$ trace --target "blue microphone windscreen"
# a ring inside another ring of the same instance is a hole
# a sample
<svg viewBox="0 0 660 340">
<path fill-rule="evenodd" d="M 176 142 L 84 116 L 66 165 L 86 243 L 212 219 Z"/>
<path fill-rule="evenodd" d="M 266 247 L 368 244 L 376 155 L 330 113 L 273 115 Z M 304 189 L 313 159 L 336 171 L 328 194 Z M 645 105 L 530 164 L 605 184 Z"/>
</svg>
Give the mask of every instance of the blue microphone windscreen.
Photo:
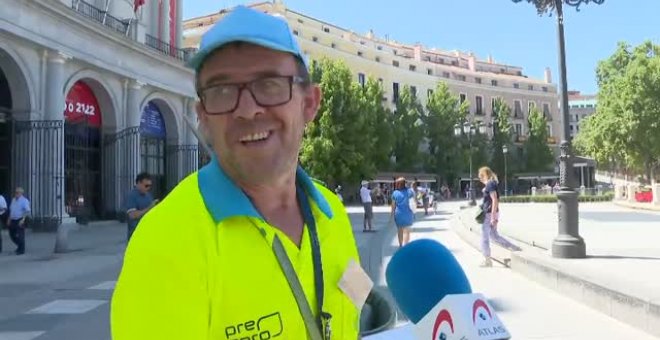
<svg viewBox="0 0 660 340">
<path fill-rule="evenodd" d="M 450 294 L 468 294 L 472 293 L 470 284 L 465 274 L 457 260 L 446 247 L 436 241 L 428 239 L 422 239 L 411 242 L 397 251 L 390 260 L 386 270 L 386 280 L 389 288 L 397 304 L 403 313 L 415 324 L 425 316 L 441 299 Z"/>
</svg>

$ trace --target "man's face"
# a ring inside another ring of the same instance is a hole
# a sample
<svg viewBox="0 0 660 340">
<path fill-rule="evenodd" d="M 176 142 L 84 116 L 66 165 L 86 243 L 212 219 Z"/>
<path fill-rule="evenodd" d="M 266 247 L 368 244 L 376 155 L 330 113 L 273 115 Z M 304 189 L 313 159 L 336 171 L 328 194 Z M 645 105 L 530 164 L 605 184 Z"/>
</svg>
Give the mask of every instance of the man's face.
<svg viewBox="0 0 660 340">
<path fill-rule="evenodd" d="M 149 179 L 144 179 L 140 181 L 139 181 L 137 185 L 138 190 L 142 193 L 144 194 L 150 191 L 152 186 L 152 181 Z"/>
<path fill-rule="evenodd" d="M 244 182 L 259 184 L 284 176 L 297 166 L 298 155 L 306 123 L 313 120 L 317 112 L 321 96 L 320 88 L 314 85 L 306 87 L 293 83 L 291 91 L 291 99 L 281 105 L 269 107 L 260 106 L 247 87 L 240 91 L 236 109 L 232 112 L 215 115 L 209 115 L 200 101 L 197 105 L 198 116 L 224 169 Z M 295 57 L 291 54 L 275 51 L 251 44 L 229 45 L 210 56 L 205 62 L 199 73 L 199 87 L 203 89 L 213 85 L 244 83 L 267 77 L 278 76 L 299 76 L 298 67 Z"/>
</svg>

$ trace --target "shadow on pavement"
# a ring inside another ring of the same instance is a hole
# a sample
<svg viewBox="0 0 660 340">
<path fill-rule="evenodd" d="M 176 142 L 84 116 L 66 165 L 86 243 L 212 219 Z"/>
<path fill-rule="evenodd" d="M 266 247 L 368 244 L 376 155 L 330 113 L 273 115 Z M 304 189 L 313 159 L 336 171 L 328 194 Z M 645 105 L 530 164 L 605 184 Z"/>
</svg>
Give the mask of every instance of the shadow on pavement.
<svg viewBox="0 0 660 340">
<path fill-rule="evenodd" d="M 412 233 L 425 233 L 440 232 L 447 231 L 450 229 L 446 228 L 424 227 L 414 227 L 413 225 L 412 229 Z"/>
<path fill-rule="evenodd" d="M 620 212 L 594 212 L 580 211 L 580 218 L 587 219 L 599 222 L 607 222 L 611 223 L 624 222 L 653 222 L 657 221 L 658 215 L 654 214 L 644 213 L 636 211 L 632 211 L 624 213 Z"/>
</svg>

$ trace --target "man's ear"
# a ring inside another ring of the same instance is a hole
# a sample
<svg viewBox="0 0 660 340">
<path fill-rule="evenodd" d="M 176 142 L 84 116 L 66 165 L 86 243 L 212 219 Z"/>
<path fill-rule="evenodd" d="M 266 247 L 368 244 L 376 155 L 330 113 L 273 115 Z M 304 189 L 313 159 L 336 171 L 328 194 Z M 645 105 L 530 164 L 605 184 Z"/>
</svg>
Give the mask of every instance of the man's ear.
<svg viewBox="0 0 660 340">
<path fill-rule="evenodd" d="M 322 95 L 322 91 L 320 87 L 315 84 L 311 84 L 307 90 L 306 88 L 303 105 L 303 113 L 306 124 L 314 120 L 319 109 L 321 101 Z"/>
</svg>

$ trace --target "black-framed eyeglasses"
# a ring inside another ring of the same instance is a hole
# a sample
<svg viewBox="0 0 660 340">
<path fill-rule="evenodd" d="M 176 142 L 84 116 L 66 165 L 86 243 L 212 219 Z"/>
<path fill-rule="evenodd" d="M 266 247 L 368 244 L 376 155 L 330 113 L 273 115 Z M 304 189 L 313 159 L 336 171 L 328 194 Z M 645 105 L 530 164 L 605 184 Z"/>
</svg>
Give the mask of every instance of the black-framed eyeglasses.
<svg viewBox="0 0 660 340">
<path fill-rule="evenodd" d="M 216 115 L 232 113 L 238 106 L 243 89 L 248 89 L 248 91 L 258 105 L 264 107 L 272 107 L 286 104 L 292 99 L 292 88 L 293 84 L 302 84 L 308 82 L 305 78 L 298 76 L 270 76 L 256 79 L 250 82 L 238 83 L 230 83 L 214 84 L 199 90 L 198 93 L 201 103 L 208 115 Z"/>
</svg>

